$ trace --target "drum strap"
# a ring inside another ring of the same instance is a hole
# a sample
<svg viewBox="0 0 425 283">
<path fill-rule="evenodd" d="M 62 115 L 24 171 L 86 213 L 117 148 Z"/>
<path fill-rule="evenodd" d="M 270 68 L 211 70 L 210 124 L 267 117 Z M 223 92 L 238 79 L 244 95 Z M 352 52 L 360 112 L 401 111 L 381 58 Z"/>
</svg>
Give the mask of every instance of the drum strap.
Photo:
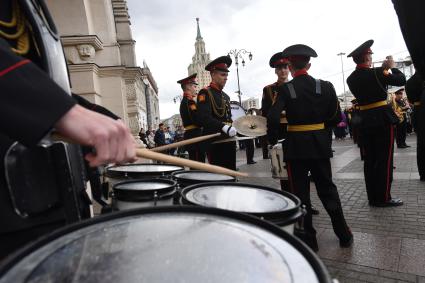
<svg viewBox="0 0 425 283">
<path fill-rule="evenodd" d="M 295 89 L 292 83 L 287 83 L 287 86 L 290 93 L 290 97 L 293 99 L 296 99 L 297 97 Z M 321 84 L 319 79 L 315 79 L 315 90 L 317 95 L 320 95 L 321 93 Z"/>
<path fill-rule="evenodd" d="M 314 80 L 316 81 L 316 94 L 319 95 L 321 94 L 321 84 L 319 79 Z"/>
</svg>

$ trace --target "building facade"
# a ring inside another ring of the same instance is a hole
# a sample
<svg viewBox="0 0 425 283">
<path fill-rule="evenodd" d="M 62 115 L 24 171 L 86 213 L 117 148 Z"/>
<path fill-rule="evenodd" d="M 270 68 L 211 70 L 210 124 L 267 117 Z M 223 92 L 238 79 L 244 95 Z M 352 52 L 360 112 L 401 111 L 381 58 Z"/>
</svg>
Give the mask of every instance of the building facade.
<svg viewBox="0 0 425 283">
<path fill-rule="evenodd" d="M 201 35 L 199 24 L 199 18 L 196 18 L 197 24 L 197 35 L 195 45 L 195 53 L 192 58 L 192 63 L 188 67 L 188 75 L 193 75 L 191 74 L 197 73 L 198 87 L 198 91 L 203 88 L 209 85 L 211 81 L 211 77 L 208 71 L 205 70 L 205 66 L 210 62 L 210 54 L 206 52 L 205 43 Z"/>
<path fill-rule="evenodd" d="M 260 108 L 259 99 L 257 98 L 249 98 L 249 99 L 242 101 L 242 107 L 246 110 L 253 108 L 258 109 Z"/>
<path fill-rule="evenodd" d="M 145 130 L 151 121 L 151 125 L 157 125 L 150 115 L 159 115 L 158 96 L 158 89 L 147 65 L 142 68 L 137 66 L 135 52 L 135 42 L 132 36 L 126 0 L 46 0 L 60 33 L 69 70 L 73 92 L 82 96 L 94 103 L 104 106 L 122 118 L 129 127 L 133 135 L 138 139 L 138 132 L 142 126 Z"/>
</svg>

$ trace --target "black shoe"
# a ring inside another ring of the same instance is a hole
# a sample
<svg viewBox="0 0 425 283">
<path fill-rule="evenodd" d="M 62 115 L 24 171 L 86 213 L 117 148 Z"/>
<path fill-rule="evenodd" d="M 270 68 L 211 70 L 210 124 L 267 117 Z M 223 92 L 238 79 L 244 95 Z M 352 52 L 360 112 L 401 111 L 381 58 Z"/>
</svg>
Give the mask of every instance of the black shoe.
<svg viewBox="0 0 425 283">
<path fill-rule="evenodd" d="M 340 240 L 340 244 L 339 242 L 341 248 L 348 248 L 352 246 L 354 239 L 354 238 L 351 234 L 351 237 L 347 240 Z"/>
<path fill-rule="evenodd" d="M 407 148 L 412 147 L 406 144 L 404 146 Z"/>
<path fill-rule="evenodd" d="M 313 215 L 319 215 L 320 213 L 318 209 L 316 209 L 312 204 L 311 209 L 312 216 Z"/>
<path fill-rule="evenodd" d="M 396 147 L 400 148 L 404 149 L 403 148 L 411 147 L 406 145 L 405 145 L 401 145 Z"/>
<path fill-rule="evenodd" d="M 247 164 L 251 165 L 252 164 L 256 164 L 257 162 L 253 160 L 252 161 L 248 161 Z"/>
<path fill-rule="evenodd" d="M 370 203 L 371 206 L 380 207 L 388 207 L 399 206 L 403 205 L 403 201 L 402 200 L 397 198 L 398 199 L 392 199 L 386 202 L 382 203 Z"/>
</svg>

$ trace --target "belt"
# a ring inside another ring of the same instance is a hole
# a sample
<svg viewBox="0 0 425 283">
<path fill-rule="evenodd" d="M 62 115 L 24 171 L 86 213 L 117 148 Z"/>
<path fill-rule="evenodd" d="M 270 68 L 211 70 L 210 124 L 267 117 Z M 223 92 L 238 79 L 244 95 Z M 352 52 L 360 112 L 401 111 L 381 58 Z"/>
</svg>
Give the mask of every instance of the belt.
<svg viewBox="0 0 425 283">
<path fill-rule="evenodd" d="M 324 123 L 316 123 L 318 124 L 314 124 L 296 125 L 288 125 L 288 132 L 299 132 L 312 131 L 321 130 L 325 128 L 324 125 Z"/>
<path fill-rule="evenodd" d="M 420 106 L 421 104 L 421 103 L 419 100 L 418 102 L 414 102 L 414 106 Z"/>
<path fill-rule="evenodd" d="M 191 124 L 193 125 L 189 125 L 183 128 L 186 130 L 190 130 L 200 128 L 198 126 Z"/>
<path fill-rule="evenodd" d="M 386 100 L 382 100 L 384 101 L 380 101 L 373 103 L 365 105 L 361 105 L 359 106 L 360 110 L 367 110 L 380 107 L 382 106 L 386 106 L 388 104 Z"/>
</svg>

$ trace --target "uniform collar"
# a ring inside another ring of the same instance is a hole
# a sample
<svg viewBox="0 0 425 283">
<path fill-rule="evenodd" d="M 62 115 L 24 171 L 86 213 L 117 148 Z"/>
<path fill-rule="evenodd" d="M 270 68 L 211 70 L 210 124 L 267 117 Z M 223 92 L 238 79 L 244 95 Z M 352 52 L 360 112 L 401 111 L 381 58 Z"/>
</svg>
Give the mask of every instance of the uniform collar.
<svg viewBox="0 0 425 283">
<path fill-rule="evenodd" d="M 356 69 L 370 69 L 370 66 L 366 64 L 357 64 L 356 67 Z"/>
<path fill-rule="evenodd" d="M 212 81 L 210 84 L 210 87 L 216 90 L 221 92 L 222 90 L 222 88 L 221 88 L 214 83 Z"/>
<path fill-rule="evenodd" d="M 308 75 L 308 73 L 306 69 L 302 69 L 297 71 L 293 74 L 293 78 L 295 78 L 302 75 Z"/>
<path fill-rule="evenodd" d="M 194 100 L 194 96 L 188 93 L 184 92 L 183 95 L 183 96 L 190 100 Z"/>
</svg>

